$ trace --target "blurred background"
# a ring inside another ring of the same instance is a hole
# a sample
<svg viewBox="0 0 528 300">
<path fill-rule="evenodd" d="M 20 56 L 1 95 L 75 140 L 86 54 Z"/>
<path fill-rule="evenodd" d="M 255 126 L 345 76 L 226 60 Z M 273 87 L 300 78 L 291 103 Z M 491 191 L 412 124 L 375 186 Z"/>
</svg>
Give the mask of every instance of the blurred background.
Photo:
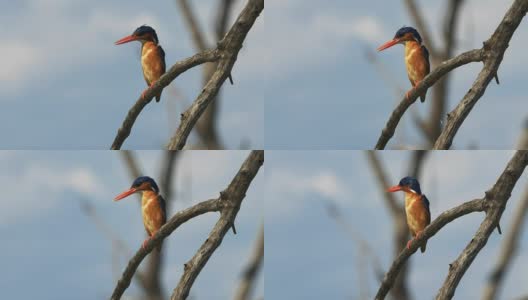
<svg viewBox="0 0 528 300">
<path fill-rule="evenodd" d="M 220 191 L 226 188 L 249 153 L 245 151 L 183 152 L 173 154 L 159 151 L 119 152 L 114 151 L 14 152 L 0 151 L 0 180 L 4 197 L 0 201 L 0 233 L 3 237 L 0 258 L 2 269 L 0 288 L 4 299 L 107 299 L 111 294 L 127 263 L 141 245 L 146 236 L 138 199 L 131 197 L 119 202 L 112 201 L 117 194 L 129 188 L 133 180 L 133 166 L 142 174 L 153 177 L 162 190 L 168 206 L 168 218 L 178 211 L 205 200 L 218 197 Z M 258 174 L 252 183 L 236 219 L 237 236 L 229 232 L 198 277 L 190 292 L 190 299 L 232 299 L 252 253 L 259 228 L 263 221 L 263 174 Z M 183 272 L 183 265 L 195 254 L 220 216 L 216 213 L 209 213 L 192 219 L 176 230 L 164 241 L 160 268 L 151 268 L 152 253 L 148 255 L 138 269 L 145 277 L 158 279 L 165 300 L 169 297 Z M 126 291 L 123 299 L 148 299 L 145 288 L 133 277 L 131 285 Z M 252 300 L 264 297 L 264 280 L 262 269 L 258 276 Z M 173 170 L 168 184 L 164 184 L 168 168 Z"/>
<path fill-rule="evenodd" d="M 404 235 L 402 246 L 395 250 L 397 226 L 387 204 L 384 193 L 373 170 L 372 157 L 361 151 L 266 151 L 266 244 L 266 295 L 272 299 L 372 299 L 379 288 L 379 278 L 383 276 L 409 238 Z M 470 200 L 483 197 L 485 192 L 492 187 L 513 155 L 513 151 L 438 151 L 429 153 L 405 151 L 384 151 L 375 153 L 375 158 L 387 178 L 388 186 L 397 185 L 402 177 L 413 174 L 418 176 L 422 192 L 429 198 L 432 221 L 444 211 Z M 428 241 L 426 253 L 415 252 L 407 262 L 406 278 L 400 289 L 406 289 L 407 294 L 400 293 L 396 299 L 433 299 L 447 275 L 449 264 L 454 261 L 473 237 L 484 217 L 484 213 L 473 213 L 455 220 L 444 227 Z M 479 253 L 456 289 L 455 299 L 480 299 L 496 262 L 500 255 L 500 249 L 511 227 L 513 217 L 522 201 L 527 202 L 528 178 L 526 171 L 517 183 L 500 222 L 502 235 L 494 231 L 483 250 Z M 528 288 L 525 283 L 528 276 L 528 231 L 524 230 L 518 237 L 519 247 L 504 278 L 504 283 L 496 299 L 517 299 L 528 296 Z M 403 205 L 404 193 L 395 193 L 396 203 Z"/>
<path fill-rule="evenodd" d="M 275 41 L 268 44 L 269 62 L 261 71 L 274 74 L 266 90 L 265 115 L 266 120 L 265 141 L 266 149 L 372 149 L 393 110 L 410 87 L 404 64 L 404 47 L 399 45 L 380 53 L 376 52 L 376 48 L 393 37 L 396 31 L 404 25 L 417 27 L 415 20 L 409 12 L 408 3 L 416 3 L 438 55 L 433 58 L 433 64 L 472 49 L 482 47 L 482 42 L 489 38 L 501 21 L 513 1 L 473 0 L 358 1 L 336 0 L 329 6 L 327 2 L 312 0 L 267 0 L 266 5 L 267 14 L 273 14 L 273 22 L 266 22 L 263 39 Z M 499 69 L 500 86 L 493 81 L 461 127 L 454 140 L 452 149 L 514 149 L 527 118 L 525 81 L 528 76 L 528 32 L 525 19 L 515 32 Z M 469 89 L 482 67 L 482 63 L 473 63 L 457 69 L 450 74 L 443 88 L 437 91 L 429 89 L 425 104 L 415 103 L 402 119 L 386 149 L 423 149 L 428 147 L 431 138 L 445 122 L 447 113 L 455 107 Z M 449 36 L 451 42 L 447 43 L 445 31 L 454 3 L 457 11 Z"/>
<path fill-rule="evenodd" d="M 0 73 L 0 149 L 108 149 L 127 113 L 146 87 L 140 64 L 140 42 L 115 47 L 114 42 L 131 33 L 139 26 L 147 24 L 154 28 L 166 53 L 167 69 L 178 61 L 195 54 L 197 50 L 185 21 L 181 3 L 186 2 L 195 16 L 208 47 L 216 46 L 219 15 L 223 7 L 224 0 L 205 0 L 193 1 L 169 0 L 156 2 L 140 1 L 27 0 L 5 2 L 0 13 L 0 26 L 3 30 L 0 56 L 5 58 Z M 215 113 L 201 123 L 202 131 L 193 133 L 188 142 L 189 147 L 223 149 L 258 149 L 263 147 L 264 131 L 263 94 L 254 92 L 262 86 L 261 80 L 267 75 L 259 71 L 263 40 L 263 16 L 260 16 L 249 33 L 232 72 L 235 85 L 225 84 L 220 92 Z M 207 75 L 204 67 L 197 67 L 184 73 L 165 89 L 160 103 L 151 102 L 140 115 L 122 149 L 162 149 L 179 125 L 180 115 L 195 99 L 203 87 L 202 82 Z M 246 1 L 229 1 L 227 28 L 231 27 Z"/>
</svg>

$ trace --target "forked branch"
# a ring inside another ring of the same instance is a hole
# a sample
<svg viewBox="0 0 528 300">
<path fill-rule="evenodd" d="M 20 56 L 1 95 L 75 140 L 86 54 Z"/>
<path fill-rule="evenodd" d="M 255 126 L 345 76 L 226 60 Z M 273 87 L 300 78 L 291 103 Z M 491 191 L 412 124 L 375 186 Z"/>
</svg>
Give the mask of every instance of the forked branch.
<svg viewBox="0 0 528 300">
<path fill-rule="evenodd" d="M 251 183 L 264 161 L 264 151 L 260 150 L 256 150 L 251 152 L 227 188 L 217 198 L 204 201 L 177 213 L 146 243 L 145 248 L 141 247 L 129 262 L 121 278 L 118 282 L 110 299 L 119 300 L 130 284 L 131 280 L 139 265 L 145 257 L 167 237 L 182 224 L 195 217 L 210 212 L 220 212 L 220 218 L 206 241 L 191 260 L 185 266 L 183 275 L 171 299 L 185 299 L 194 281 L 212 254 L 220 244 L 224 236 L 232 225 L 239 210 L 240 206 Z"/>
</svg>

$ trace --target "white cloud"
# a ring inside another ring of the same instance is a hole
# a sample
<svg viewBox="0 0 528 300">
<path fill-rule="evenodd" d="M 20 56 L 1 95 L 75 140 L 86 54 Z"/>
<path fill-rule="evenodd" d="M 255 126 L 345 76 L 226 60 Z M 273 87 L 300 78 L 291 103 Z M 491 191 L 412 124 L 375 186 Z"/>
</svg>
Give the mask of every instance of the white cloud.
<svg viewBox="0 0 528 300">
<path fill-rule="evenodd" d="M 21 220 L 21 216 L 27 217 L 32 215 L 43 214 L 48 210 L 57 205 L 59 201 L 60 194 L 67 191 L 73 191 L 83 195 L 105 195 L 104 186 L 98 180 L 94 173 L 90 170 L 84 167 L 75 167 L 66 169 L 62 168 L 48 166 L 43 164 L 36 163 L 24 167 L 15 174 L 4 171 L 0 176 L 0 181 L 3 187 L 3 208 L 0 212 L 0 224 L 3 225 L 14 223 Z"/>
<path fill-rule="evenodd" d="M 84 15 L 79 16 L 75 9 L 75 3 L 68 1 L 56 0 L 54 1 L 33 1 L 24 11 L 24 15 L 17 18 L 31 20 L 17 27 L 16 34 L 3 36 L 3 45 L 0 49 L 0 57 L 8 57 L 0 71 L 0 91 L 7 94 L 15 92 L 23 86 L 28 85 L 37 78 L 46 78 L 50 73 L 55 75 L 68 69 L 92 63 L 111 54 L 114 40 L 129 33 L 140 24 L 148 23 L 155 27 L 160 23 L 152 16 L 141 12 L 133 15 L 127 15 L 107 7 L 90 10 Z M 39 26 L 35 31 L 35 23 Z"/>
<path fill-rule="evenodd" d="M 313 11 L 303 12 L 306 3 L 302 1 L 293 1 L 271 0 L 266 3 L 266 8 L 262 19 L 257 21 L 248 36 L 246 46 L 249 50 L 245 51 L 237 68 L 249 74 L 273 74 L 277 76 L 308 67 L 326 63 L 330 60 L 335 60 L 337 56 L 347 54 L 351 41 L 368 43 L 379 40 L 385 35 L 382 23 L 377 17 L 372 15 L 358 16 L 351 15 L 350 12 L 342 12 L 318 10 L 315 15 Z M 273 10 L 273 15 L 270 19 L 265 13 Z M 301 12 L 305 14 L 299 18 Z"/>
<path fill-rule="evenodd" d="M 361 16 L 357 18 L 352 18 L 344 16 L 330 15 L 316 15 L 313 21 L 314 33 L 323 36 L 332 36 L 336 39 L 357 39 L 373 43 L 377 43 L 381 40 L 386 39 L 388 35 L 384 33 L 383 27 L 379 19 L 373 16 Z"/>
<path fill-rule="evenodd" d="M 273 212 L 271 215 L 276 215 L 280 213 L 290 213 L 293 209 L 308 203 L 303 197 L 314 195 L 325 197 L 334 201 L 343 202 L 347 199 L 346 195 L 350 194 L 347 190 L 346 186 L 338 176 L 333 171 L 327 170 L 319 170 L 308 173 L 283 169 L 272 169 L 266 189 L 267 195 L 266 207 Z"/>
</svg>

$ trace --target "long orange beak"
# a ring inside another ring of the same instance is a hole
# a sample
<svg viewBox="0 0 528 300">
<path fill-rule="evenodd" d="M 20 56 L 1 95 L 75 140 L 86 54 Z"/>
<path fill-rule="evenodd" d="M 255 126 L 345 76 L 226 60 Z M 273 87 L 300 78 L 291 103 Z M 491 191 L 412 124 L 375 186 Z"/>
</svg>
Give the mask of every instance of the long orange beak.
<svg viewBox="0 0 528 300">
<path fill-rule="evenodd" d="M 139 40 L 139 37 L 132 35 L 128 36 L 127 36 L 115 42 L 115 45 L 118 45 L 126 43 L 133 41 Z"/>
<path fill-rule="evenodd" d="M 130 189 L 118 195 L 114 198 L 114 201 L 118 201 L 133 194 L 138 191 L 136 188 L 130 188 Z"/>
<path fill-rule="evenodd" d="M 387 189 L 387 192 L 392 192 L 401 191 L 404 189 L 401 186 L 397 185 L 395 186 L 393 186 Z"/>
<path fill-rule="evenodd" d="M 381 51 L 393 46 L 399 43 L 401 41 L 398 39 L 394 39 L 389 41 L 377 48 L 377 51 Z"/>
</svg>

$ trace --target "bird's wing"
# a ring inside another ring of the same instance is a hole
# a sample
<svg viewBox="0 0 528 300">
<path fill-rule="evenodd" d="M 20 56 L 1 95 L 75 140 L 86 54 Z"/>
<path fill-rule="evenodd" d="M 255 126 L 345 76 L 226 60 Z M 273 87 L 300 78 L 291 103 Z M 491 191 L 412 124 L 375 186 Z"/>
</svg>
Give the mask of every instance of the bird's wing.
<svg viewBox="0 0 528 300">
<path fill-rule="evenodd" d="M 158 195 L 157 199 L 161 209 L 162 215 L 162 224 L 165 224 L 166 222 L 166 203 L 164 199 L 161 195 Z"/>
<path fill-rule="evenodd" d="M 425 195 L 422 195 L 422 201 L 426 210 L 427 224 L 429 224 L 431 219 L 430 210 L 430 205 L 429 201 Z"/>
<path fill-rule="evenodd" d="M 430 69 L 429 52 L 425 46 L 423 44 L 421 47 L 422 49 L 426 64 L 426 74 L 429 74 L 430 70 Z"/>
<path fill-rule="evenodd" d="M 158 47 L 161 59 L 162 67 L 163 74 L 165 73 L 166 69 L 165 57 L 165 53 L 163 49 L 159 44 Z"/>
</svg>

